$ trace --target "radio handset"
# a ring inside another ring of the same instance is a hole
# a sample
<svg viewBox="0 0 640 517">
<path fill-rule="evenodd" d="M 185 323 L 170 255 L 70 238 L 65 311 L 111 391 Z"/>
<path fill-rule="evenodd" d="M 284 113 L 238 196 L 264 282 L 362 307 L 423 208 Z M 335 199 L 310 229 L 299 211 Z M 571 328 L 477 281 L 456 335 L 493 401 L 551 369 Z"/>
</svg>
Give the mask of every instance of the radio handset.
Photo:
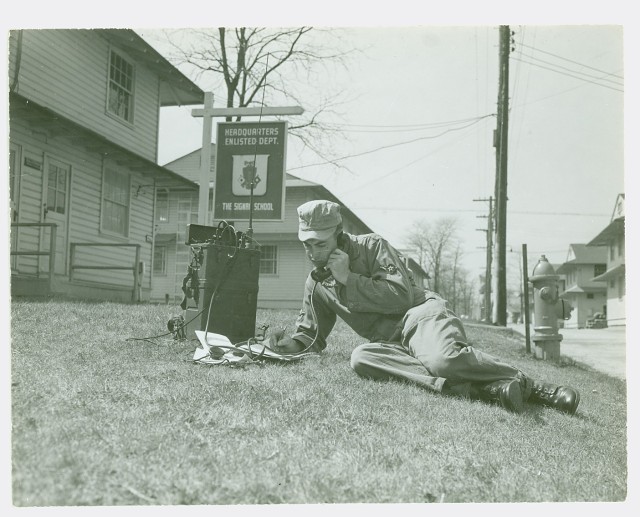
<svg viewBox="0 0 640 517">
<path fill-rule="evenodd" d="M 321 282 L 329 278 L 332 274 L 331 270 L 325 267 L 319 267 L 311 270 L 311 275 L 312 279 L 316 282 Z"/>
</svg>

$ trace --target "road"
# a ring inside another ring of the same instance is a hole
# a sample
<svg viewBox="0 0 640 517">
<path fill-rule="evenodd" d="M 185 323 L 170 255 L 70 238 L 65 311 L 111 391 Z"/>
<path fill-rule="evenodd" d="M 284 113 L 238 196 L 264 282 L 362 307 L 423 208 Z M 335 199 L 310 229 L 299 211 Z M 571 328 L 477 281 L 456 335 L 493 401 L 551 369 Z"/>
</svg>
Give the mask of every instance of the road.
<svg viewBox="0 0 640 517">
<path fill-rule="evenodd" d="M 626 380 L 626 327 L 612 327 L 604 329 L 559 329 L 559 333 L 563 336 L 560 346 L 560 354 L 599 371 L 620 379 Z M 508 324 L 509 327 L 525 336 L 525 324 Z M 530 326 L 530 336 L 534 334 L 533 326 Z M 535 346 L 531 341 L 531 347 Z"/>
</svg>

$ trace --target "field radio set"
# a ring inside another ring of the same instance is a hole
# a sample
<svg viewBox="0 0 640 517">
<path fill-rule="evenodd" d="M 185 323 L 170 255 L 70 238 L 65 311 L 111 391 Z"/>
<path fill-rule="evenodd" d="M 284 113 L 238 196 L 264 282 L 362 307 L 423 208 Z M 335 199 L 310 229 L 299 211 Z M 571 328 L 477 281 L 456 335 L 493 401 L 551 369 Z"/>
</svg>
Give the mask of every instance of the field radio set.
<svg viewBox="0 0 640 517">
<path fill-rule="evenodd" d="M 190 245 L 192 257 L 182 287 L 185 296 L 181 306 L 185 313 L 186 331 L 187 337 L 193 337 L 196 330 L 225 335 L 233 343 L 247 340 L 255 335 L 260 258 L 260 248 L 251 237 L 252 231 L 240 232 L 223 220 L 217 227 L 193 224 L 187 225 L 186 239 L 185 244 Z"/>
</svg>

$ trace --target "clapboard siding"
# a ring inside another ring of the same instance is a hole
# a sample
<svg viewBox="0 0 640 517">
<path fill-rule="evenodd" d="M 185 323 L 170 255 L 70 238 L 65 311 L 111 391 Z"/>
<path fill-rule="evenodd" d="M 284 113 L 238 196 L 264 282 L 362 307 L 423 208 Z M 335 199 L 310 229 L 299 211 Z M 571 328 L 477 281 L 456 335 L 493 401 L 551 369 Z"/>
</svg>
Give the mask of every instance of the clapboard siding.
<svg viewBox="0 0 640 517">
<path fill-rule="evenodd" d="M 258 305 L 262 308 L 285 308 L 298 309 L 301 305 L 305 281 L 311 269 L 311 265 L 306 258 L 303 248 L 299 242 L 290 241 L 286 242 L 278 241 L 266 242 L 262 244 L 276 245 L 278 249 L 278 275 L 261 275 L 259 281 Z"/>
<path fill-rule="evenodd" d="M 42 223 L 42 205 L 46 198 L 42 190 L 43 172 L 24 166 L 24 158 L 31 157 L 44 163 L 44 156 L 51 156 L 71 166 L 71 177 L 69 207 L 68 241 L 66 246 L 67 256 L 71 243 L 128 243 L 141 245 L 140 259 L 147 265 L 142 287 L 150 290 L 151 278 L 149 270 L 152 248 L 145 236 L 152 234 L 153 188 L 137 188 L 151 181 L 137 173 L 124 168 L 131 178 L 130 188 L 130 221 L 128 237 L 110 235 L 102 231 L 100 224 L 103 160 L 100 154 L 87 151 L 84 147 L 74 146 L 72 140 L 64 138 L 47 138 L 18 119 L 11 122 L 11 142 L 21 147 L 22 157 L 18 222 Z M 81 247 L 77 249 L 75 264 L 86 265 L 133 265 L 136 251 L 132 248 Z M 93 270 L 77 270 L 74 274 L 74 280 L 127 288 L 133 286 L 133 271 Z M 20 251 L 48 249 L 48 242 L 39 243 L 40 230 L 31 228 L 19 228 L 19 247 Z M 20 257 L 20 273 L 34 274 L 37 259 L 33 257 Z M 46 270 L 46 258 L 41 258 L 41 270 Z"/>
<path fill-rule="evenodd" d="M 185 263 L 179 260 L 176 251 L 176 241 L 161 244 L 167 248 L 166 271 L 166 275 L 154 275 L 153 282 L 153 288 L 151 294 L 151 301 L 165 301 L 166 295 L 169 295 L 169 301 L 175 303 L 181 301 L 183 297 L 182 286 L 182 280 L 187 272 Z"/>
<path fill-rule="evenodd" d="M 21 176 L 17 219 L 17 223 L 41 223 L 42 205 L 43 201 L 42 192 L 43 175 L 42 168 L 37 169 L 24 165 L 25 160 L 31 160 L 39 163 L 43 167 L 44 153 L 36 147 L 22 144 L 11 139 L 21 147 L 21 162 L 18 166 L 18 172 Z M 18 235 L 16 248 L 20 251 L 42 251 L 49 249 L 40 245 L 42 229 L 30 227 L 15 228 Z M 42 259 L 32 256 L 18 256 L 17 261 L 19 271 L 26 274 L 37 274 L 39 270 L 38 262 L 42 263 Z M 18 130 L 14 131 L 12 127 L 11 134 L 17 136 L 25 133 Z"/>
<path fill-rule="evenodd" d="M 106 137 L 115 143 L 151 161 L 155 161 L 157 156 L 157 137 L 159 118 L 159 78 L 142 64 L 138 63 L 120 49 L 112 47 L 124 55 L 135 67 L 134 106 L 134 117 L 132 126 L 108 115 L 106 110 L 110 43 L 96 32 L 91 30 L 76 30 L 48 29 L 44 30 L 24 30 L 17 93 L 41 105 L 51 109 L 86 128 Z M 15 73 L 16 31 L 11 31 L 11 56 L 9 78 L 12 83 Z"/>
</svg>

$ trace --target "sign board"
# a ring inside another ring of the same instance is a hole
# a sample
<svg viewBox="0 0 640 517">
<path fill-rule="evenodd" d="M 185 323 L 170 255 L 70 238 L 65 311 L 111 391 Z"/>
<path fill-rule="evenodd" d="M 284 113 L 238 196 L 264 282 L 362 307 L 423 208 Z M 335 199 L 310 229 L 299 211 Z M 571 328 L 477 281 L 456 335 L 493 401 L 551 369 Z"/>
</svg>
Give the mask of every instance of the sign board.
<svg viewBox="0 0 640 517">
<path fill-rule="evenodd" d="M 253 212 L 252 217 L 254 221 L 284 221 L 285 179 L 287 122 L 219 122 L 217 126 L 215 180 L 213 216 L 214 220 L 244 221 L 250 218 L 251 185 L 253 185 Z"/>
</svg>

